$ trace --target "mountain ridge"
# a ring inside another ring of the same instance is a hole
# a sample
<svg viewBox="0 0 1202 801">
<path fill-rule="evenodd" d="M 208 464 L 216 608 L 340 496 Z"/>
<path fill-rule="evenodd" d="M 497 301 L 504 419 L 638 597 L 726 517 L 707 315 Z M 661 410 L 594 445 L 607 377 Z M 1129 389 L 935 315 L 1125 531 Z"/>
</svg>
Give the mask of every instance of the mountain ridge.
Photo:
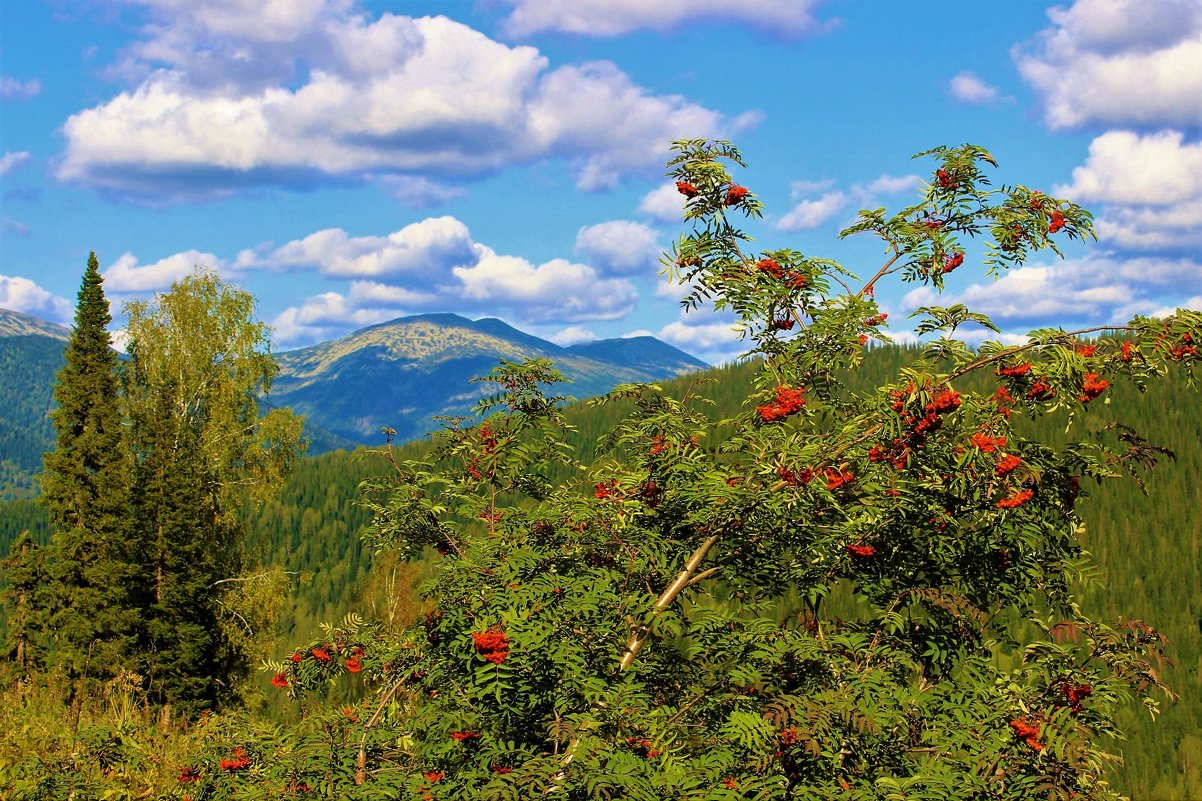
<svg viewBox="0 0 1202 801">
<path fill-rule="evenodd" d="M 414 440 L 439 427 L 437 416 L 470 416 L 486 387 L 470 380 L 488 373 L 502 360 L 551 359 L 572 383 L 563 392 L 582 398 L 603 394 L 619 384 L 644 381 L 658 382 L 708 365 L 652 337 L 602 340 L 564 347 L 522 331 L 497 318 L 469 319 L 450 312 L 406 316 L 362 328 L 344 337 L 274 354 L 281 369 L 264 404 L 267 408 L 289 406 L 306 417 L 305 428 L 312 454 L 382 442 L 381 428 L 396 429 L 398 441 Z M 42 454 L 55 446 L 48 416 L 55 378 L 71 330 L 22 312 L 0 309 L 0 379 L 7 390 L 0 404 L 0 496 L 33 494 Z"/>
<path fill-rule="evenodd" d="M 380 442 L 382 427 L 396 430 L 400 440 L 419 438 L 438 426 L 436 417 L 470 416 L 486 389 L 470 379 L 486 374 L 501 360 L 551 359 L 572 384 L 569 391 L 584 397 L 602 394 L 622 383 L 662 380 L 709 365 L 651 337 L 594 341 L 587 346 L 564 347 L 522 331 L 497 318 L 470 319 L 451 313 L 406 316 L 359 329 L 342 338 L 275 354 L 281 369 L 273 384 L 272 403 L 288 405 L 335 436 L 365 445 Z"/>
<path fill-rule="evenodd" d="M 70 328 L 18 311 L 0 308 L 0 337 L 35 335 L 45 336 L 65 342 L 70 338 Z"/>
</svg>

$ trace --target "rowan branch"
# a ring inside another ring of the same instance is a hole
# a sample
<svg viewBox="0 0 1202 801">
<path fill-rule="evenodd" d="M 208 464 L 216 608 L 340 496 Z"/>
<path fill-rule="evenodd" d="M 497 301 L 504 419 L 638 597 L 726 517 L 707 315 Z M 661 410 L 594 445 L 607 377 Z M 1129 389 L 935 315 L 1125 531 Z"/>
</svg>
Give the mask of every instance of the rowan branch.
<svg viewBox="0 0 1202 801">
<path fill-rule="evenodd" d="M 1048 344 L 1047 340 L 1036 340 L 1020 346 L 1016 346 L 977 360 L 966 365 L 948 376 L 945 382 L 949 382 L 967 373 L 986 365 L 1000 361 L 1019 353 Z M 1055 340 L 1069 340 L 1085 334 L 1106 331 L 1124 331 L 1141 332 L 1146 330 L 1145 326 L 1106 325 L 1077 330 L 1056 335 Z"/>
<path fill-rule="evenodd" d="M 664 590 L 654 604 L 652 611 L 652 619 L 657 618 L 676 598 L 687 585 L 699 565 L 719 538 L 718 533 L 709 537 L 696 549 L 674 581 Z M 644 623 L 631 637 L 619 666 L 619 672 L 623 672 L 630 667 L 644 643 L 649 633 L 649 627 Z"/>
</svg>

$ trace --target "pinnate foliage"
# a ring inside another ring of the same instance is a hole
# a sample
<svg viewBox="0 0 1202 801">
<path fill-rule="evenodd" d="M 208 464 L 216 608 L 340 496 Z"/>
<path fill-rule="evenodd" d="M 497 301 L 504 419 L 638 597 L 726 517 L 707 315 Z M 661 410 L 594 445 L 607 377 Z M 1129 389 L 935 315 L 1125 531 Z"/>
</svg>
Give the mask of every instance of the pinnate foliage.
<svg viewBox="0 0 1202 801">
<path fill-rule="evenodd" d="M 734 310 L 759 366 L 741 413 L 711 422 L 700 385 L 675 398 L 653 385 L 621 386 L 600 403 L 621 402 L 631 413 L 600 441 L 600 460 L 583 466 L 564 442 L 569 425 L 547 389 L 559 376 L 548 363 L 503 364 L 484 379 L 494 387 L 475 420 L 448 420 L 431 458 L 405 461 L 386 448 L 392 474 L 364 485 L 372 546 L 435 561 L 420 620 L 399 632 L 353 616 L 265 667 L 277 691 L 299 699 L 307 713 L 301 726 L 269 740 L 247 731 L 242 742 L 181 768 L 180 793 L 196 798 L 320 792 L 341 798 L 492 799 L 1111 798 L 1117 711 L 1135 701 L 1154 713 L 1167 691 L 1159 677 L 1164 638 L 1144 623 L 1092 621 L 1077 606 L 1074 586 L 1090 567 L 1079 546 L 1077 504 L 1082 482 L 1130 473 L 1164 455 L 1128 428 L 1060 442 L 1035 441 L 1013 424 L 1022 416 L 1064 415 L 1071 423 L 1104 402 L 1115 381 L 1149 388 L 1171 368 L 1192 376 L 1202 316 L 1193 311 L 1098 331 L 1037 330 L 1023 346 L 988 341 L 973 351 L 956 335 L 961 326 L 991 323 L 965 307 L 928 307 L 917 325 L 934 338 L 921 359 L 872 392 L 852 388 L 867 339 L 886 339 L 887 320 L 872 298 L 877 283 L 892 277 L 940 288 L 945 275 L 972 262 L 960 243 L 984 237 L 986 270 L 1004 271 L 1063 238 L 1093 235 L 1087 211 L 1021 186 L 990 188 L 990 154 L 972 146 L 931 150 L 935 169 L 916 203 L 891 215 L 870 209 L 844 234 L 873 233 L 887 245 L 887 261 L 862 283 L 841 265 L 788 250 L 755 252 L 735 220 L 762 213 L 756 195 L 729 173 L 741 155 L 727 142 L 681 141 L 670 166 L 692 227 L 665 258 L 668 272 L 691 287 L 685 303 Z M 322 703 L 329 686 L 348 683 L 367 691 L 363 701 L 339 710 Z"/>
</svg>

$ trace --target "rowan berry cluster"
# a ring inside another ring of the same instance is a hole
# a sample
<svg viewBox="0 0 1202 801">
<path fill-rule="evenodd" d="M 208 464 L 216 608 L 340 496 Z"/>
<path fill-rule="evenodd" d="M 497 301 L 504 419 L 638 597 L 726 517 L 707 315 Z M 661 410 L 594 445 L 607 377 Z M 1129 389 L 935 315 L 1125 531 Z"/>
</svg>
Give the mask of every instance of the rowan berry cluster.
<svg viewBox="0 0 1202 801">
<path fill-rule="evenodd" d="M 510 640 L 504 631 L 494 629 L 481 633 L 472 633 L 476 651 L 480 654 L 489 662 L 495 665 L 503 663 L 509 656 Z"/>
<path fill-rule="evenodd" d="M 1109 384 L 1107 380 L 1103 379 L 1096 373 L 1086 373 L 1083 377 L 1083 382 L 1081 388 L 1081 393 L 1077 398 L 1083 403 L 1088 403 L 1098 397 L 1108 388 Z"/>
<path fill-rule="evenodd" d="M 1017 736 L 1024 741 L 1026 745 L 1034 750 L 1039 751 L 1043 749 L 1043 744 L 1039 742 L 1038 737 L 1040 730 L 1040 722 L 1037 720 L 1032 720 L 1026 717 L 1023 717 L 1010 722 L 1009 725 Z"/>
<path fill-rule="evenodd" d="M 1016 492 L 1012 495 L 996 502 L 995 507 L 1001 509 L 1012 509 L 1020 507 L 1032 499 L 1034 492 L 1030 489 L 1024 489 Z"/>
<path fill-rule="evenodd" d="M 870 461 L 891 463 L 897 469 L 904 469 L 913 452 L 923 447 L 930 435 L 941 428 L 943 424 L 942 416 L 956 410 L 961 404 L 960 394 L 953 390 L 944 390 L 923 406 L 921 416 L 907 409 L 908 399 L 917 389 L 911 383 L 907 388 L 891 391 L 890 395 L 893 399 L 891 406 L 909 430 L 891 441 L 888 446 L 879 443 L 869 448 L 868 457 Z"/>
<path fill-rule="evenodd" d="M 784 419 L 800 410 L 805 404 L 804 395 L 806 391 L 804 387 L 794 388 L 778 385 L 775 389 L 775 400 L 771 403 L 757 406 L 756 411 L 760 419 L 764 422 L 771 422 Z"/>
<path fill-rule="evenodd" d="M 724 198 L 724 204 L 727 206 L 733 206 L 743 201 L 749 195 L 749 190 L 745 187 L 738 185 L 732 185 L 727 191 Z"/>
<path fill-rule="evenodd" d="M 1049 234 L 1053 234 L 1057 233 L 1063 229 L 1066 223 L 1065 218 L 1062 212 L 1056 209 L 1050 216 L 1048 232 Z"/>
<path fill-rule="evenodd" d="M 1093 687 L 1088 684 L 1076 684 L 1065 681 L 1058 687 L 1059 691 L 1073 713 L 1078 713 L 1083 710 L 1082 701 L 1093 693 Z"/>
<path fill-rule="evenodd" d="M 774 259 L 768 256 L 757 261 L 754 266 L 757 271 L 770 275 L 774 278 L 785 282 L 786 286 L 793 289 L 800 289 L 806 285 L 807 281 L 805 275 L 787 270 Z"/>
<path fill-rule="evenodd" d="M 220 770 L 227 772 L 233 772 L 242 770 L 250 765 L 251 760 L 245 749 L 240 746 L 235 748 L 232 757 L 220 760 Z"/>
<path fill-rule="evenodd" d="M 651 759 L 660 755 L 660 751 L 652 746 L 655 745 L 646 738 L 641 737 L 637 738 L 632 736 L 627 738 L 633 752 L 638 756 L 645 759 Z"/>
</svg>

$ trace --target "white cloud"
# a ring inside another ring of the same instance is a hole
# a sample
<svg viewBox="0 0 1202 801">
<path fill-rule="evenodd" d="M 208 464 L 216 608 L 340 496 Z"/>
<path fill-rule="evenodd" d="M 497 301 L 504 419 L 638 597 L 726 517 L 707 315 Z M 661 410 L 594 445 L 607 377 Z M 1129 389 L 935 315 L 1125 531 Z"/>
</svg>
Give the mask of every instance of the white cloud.
<svg viewBox="0 0 1202 801">
<path fill-rule="evenodd" d="M 642 198 L 638 207 L 638 211 L 648 215 L 657 221 L 665 223 L 679 224 L 683 223 L 686 200 L 679 192 L 673 183 L 667 183 L 650 191 Z"/>
<path fill-rule="evenodd" d="M 1070 7 L 1055 6 L 1047 12 L 1053 24 L 1033 41 L 1013 50 L 1020 74 L 1041 94 L 1046 122 L 1055 129 L 1101 123 L 1108 125 L 1196 126 L 1202 115 L 1202 4 L 1195 0 L 1163 0 L 1151 6 L 1141 0 L 1078 0 Z"/>
<path fill-rule="evenodd" d="M 638 298 L 633 286 L 625 280 L 603 278 L 595 268 L 558 258 L 537 266 L 522 258 L 498 254 L 492 249 L 473 240 L 466 225 L 452 216 L 425 219 L 384 236 L 350 237 L 343 229 L 326 229 L 276 247 L 265 245 L 242 251 L 232 265 L 238 269 L 303 270 L 317 272 L 327 277 L 355 279 L 348 300 L 357 308 L 380 305 L 411 311 L 479 310 L 492 312 L 504 308 L 514 318 L 526 322 L 556 319 L 568 321 L 613 319 L 627 315 Z"/>
<path fill-rule="evenodd" d="M 731 132 L 755 123 L 755 118 L 747 117 L 726 121 L 718 114 L 676 95 L 654 96 L 635 84 L 612 63 L 599 61 L 555 69 L 540 80 L 537 95 L 529 107 L 529 128 L 534 141 L 545 143 L 546 153 L 573 159 L 576 168 L 578 185 L 585 190 L 605 188 L 614 185 L 621 173 L 661 167 L 670 141 L 681 138 L 703 136 L 700 132 L 726 129 Z"/>
<path fill-rule="evenodd" d="M 266 244 L 240 252 L 228 270 L 312 271 L 331 279 L 352 279 L 348 293 L 327 291 L 279 314 L 273 322 L 280 341 L 298 345 L 347 333 L 351 328 L 414 313 L 450 311 L 494 315 L 522 325 L 542 325 L 618 319 L 632 313 L 639 297 L 634 286 L 623 278 L 607 277 L 593 266 L 555 259 L 536 265 L 521 257 L 499 254 L 487 246 L 473 241 L 466 226 L 456 218 L 447 216 L 422 220 L 385 236 L 350 237 L 343 229 L 326 229 L 278 246 Z M 608 239 L 584 237 L 600 253 Z"/>
<path fill-rule="evenodd" d="M 691 324 L 685 320 L 678 320 L 665 325 L 654 336 L 710 364 L 721 364 L 733 361 L 746 353 L 750 347 L 746 342 L 739 340 L 733 324 L 720 322 Z"/>
<path fill-rule="evenodd" d="M 708 305 L 692 309 L 680 309 L 676 319 L 653 332 L 645 331 L 631 332 L 625 336 L 652 335 L 710 364 L 720 364 L 732 361 L 745 354 L 753 346 L 750 342 L 739 338 L 736 315 L 728 310 L 718 312 Z"/>
<path fill-rule="evenodd" d="M 325 229 L 267 252 L 262 248 L 240 252 L 236 264 L 240 268 L 264 268 L 276 271 L 315 270 L 329 277 L 350 278 L 383 278 L 410 275 L 422 283 L 445 279 L 453 266 L 476 263 L 483 254 L 483 249 L 472 241 L 467 226 L 454 217 L 444 216 L 414 223 L 386 236 L 351 237 L 340 228 Z"/>
<path fill-rule="evenodd" d="M 908 292 L 901 305 L 908 311 L 923 305 L 945 306 L 961 302 L 974 311 L 990 315 L 999 325 L 1012 327 L 1019 324 L 1044 325 L 1050 320 L 1097 325 L 1126 322 L 1133 314 L 1145 314 L 1186 297 L 1186 293 L 1202 285 L 1202 263 L 1190 259 L 1140 258 L 1122 259 L 1098 254 L 1043 266 L 1029 266 L 1008 270 L 995 282 L 974 284 L 941 295 L 926 286 Z"/>
<path fill-rule="evenodd" d="M 1128 131 L 1111 131 L 1093 139 L 1085 165 L 1074 168 L 1072 184 L 1055 187 L 1055 192 L 1082 203 L 1097 202 L 1107 204 L 1096 224 L 1100 240 L 1104 244 L 1128 250 L 1182 250 L 1195 253 L 1202 238 L 1202 143 L 1185 143 L 1181 132 L 1167 131 L 1143 135 Z"/>
<path fill-rule="evenodd" d="M 0 76 L 0 98 L 11 100 L 22 100 L 31 98 L 39 94 L 43 88 L 40 80 L 32 79 L 28 81 L 23 81 L 7 76 Z"/>
<path fill-rule="evenodd" d="M 412 19 L 386 13 L 374 21 L 351 11 L 349 2 L 293 0 L 264 3 L 236 0 L 213 4 L 184 3 L 177 0 L 143 0 L 157 17 L 143 41 L 128 51 L 119 71 L 137 85 L 100 105 L 73 114 L 62 128 L 68 143 L 57 172 L 58 178 L 127 196 L 161 202 L 225 196 L 259 186 L 300 187 L 395 176 L 399 197 L 442 203 L 451 183 L 478 178 L 513 165 L 553 158 L 567 160 L 585 190 L 611 186 L 625 174 L 647 172 L 661 165 L 669 140 L 683 136 L 726 135 L 755 121 L 754 115 L 729 118 L 678 96 L 652 94 L 608 61 L 549 69 L 549 61 L 531 46 L 510 47 L 442 16 Z"/>
<path fill-rule="evenodd" d="M 1183 134 L 1174 130 L 1145 135 L 1128 131 L 1110 131 L 1094 139 L 1089 148 L 1086 164 L 1073 170 L 1073 183 L 1064 187 L 1057 187 L 1056 191 L 1084 201 L 1097 201 L 1110 203 L 1161 205 L 1173 204 L 1202 196 L 1202 143 L 1183 144 Z"/>
<path fill-rule="evenodd" d="M 799 231 L 816 229 L 827 223 L 848 204 L 848 196 L 842 192 L 837 191 L 827 193 L 816 199 L 801 201 L 777 221 L 776 228 L 786 231 Z"/>
<path fill-rule="evenodd" d="M 835 181 L 828 179 L 816 181 L 808 180 L 790 181 L 790 194 L 793 199 L 801 198 L 792 209 L 775 222 L 778 229 L 791 232 L 816 229 L 826 224 L 851 204 L 867 205 L 882 195 L 891 195 L 913 190 L 920 184 L 917 175 L 896 176 L 884 174 L 868 182 L 855 184 L 845 191 L 834 189 Z M 820 193 L 817 197 L 805 197 Z"/>
<path fill-rule="evenodd" d="M 389 308 L 356 308 L 353 302 L 337 292 L 328 292 L 307 299 L 301 306 L 286 309 L 275 317 L 270 324 L 273 332 L 273 340 L 276 344 L 302 346 L 344 335 L 352 330 L 387 321 L 401 315 Z"/>
<path fill-rule="evenodd" d="M 537 266 L 520 257 L 499 255 L 490 252 L 472 268 L 458 267 L 452 271 L 462 283 L 462 299 L 480 308 L 509 310 L 523 321 L 541 322 L 564 321 L 611 320 L 625 317 L 633 311 L 638 297 L 635 288 L 625 279 L 602 279 L 593 268 L 561 259 L 554 259 Z"/>
<path fill-rule="evenodd" d="M 965 71 L 956 75 L 949 81 L 948 90 L 952 97 L 959 102 L 970 104 L 990 104 L 998 101 L 1001 97 L 998 89 L 982 80 L 972 72 Z"/>
<path fill-rule="evenodd" d="M 746 23 L 778 34 L 797 35 L 818 32 L 825 26 L 813 16 L 820 0 L 742 0 L 736 3 L 725 0 L 608 0 L 504 0 L 515 8 L 502 24 L 510 36 L 525 36 L 547 30 L 592 36 L 614 37 L 641 29 L 668 30 L 696 21 Z"/>
<path fill-rule="evenodd" d="M 16 167 L 30 158 L 31 153 L 27 151 L 17 151 L 15 152 L 5 152 L 0 158 L 0 176 L 3 176 Z"/>
<path fill-rule="evenodd" d="M 109 267 L 102 271 L 106 291 L 114 293 L 140 293 L 166 290 L 175 282 L 191 274 L 198 267 L 208 267 L 221 272 L 225 264 L 213 254 L 189 250 L 165 258 L 150 264 L 140 265 L 136 257 L 127 251 Z"/>
<path fill-rule="evenodd" d="M 1149 316 L 1160 318 L 1168 317 L 1176 313 L 1177 309 L 1188 309 L 1198 311 L 1202 311 L 1202 295 L 1196 295 L 1170 307 L 1166 306 L 1151 312 Z"/>
<path fill-rule="evenodd" d="M 852 188 L 852 193 L 859 199 L 866 200 L 875 196 L 898 194 L 903 192 L 916 190 L 919 186 L 919 179 L 917 175 L 911 174 L 900 176 L 894 176 L 885 174 L 866 184 L 857 185 Z"/>
<path fill-rule="evenodd" d="M 622 220 L 616 220 L 581 228 L 577 234 L 575 250 L 587 257 L 591 265 L 608 274 L 654 274 L 658 269 L 658 261 L 662 252 L 657 231 L 640 223 Z"/>
<path fill-rule="evenodd" d="M 69 325 L 73 322 L 75 305 L 70 301 L 55 295 L 29 279 L 18 276 L 0 275 L 0 308 L 23 312 L 53 322 Z"/>
<path fill-rule="evenodd" d="M 545 337 L 550 341 L 565 347 L 576 344 L 598 340 L 598 338 L 593 332 L 585 328 L 578 326 L 571 326 Z"/>
<path fill-rule="evenodd" d="M 429 290 L 370 281 L 354 281 L 351 285 L 349 299 L 357 308 L 385 307 L 397 310 L 420 309 L 439 310 L 441 304 L 445 304 L 448 300 L 435 289 Z"/>
</svg>

